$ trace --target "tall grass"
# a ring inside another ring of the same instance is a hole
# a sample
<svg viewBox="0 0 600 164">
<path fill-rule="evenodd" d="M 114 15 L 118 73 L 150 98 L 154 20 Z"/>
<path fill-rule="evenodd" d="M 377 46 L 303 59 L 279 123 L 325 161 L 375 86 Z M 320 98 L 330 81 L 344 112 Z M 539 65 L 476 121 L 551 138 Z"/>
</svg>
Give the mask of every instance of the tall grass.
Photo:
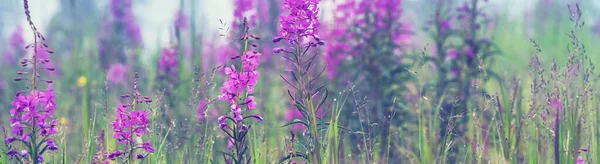
<svg viewBox="0 0 600 164">
<path fill-rule="evenodd" d="M 322 49 L 316 48 L 307 56 L 294 56 L 305 60 L 289 65 L 311 63 L 309 68 L 317 71 L 307 71 L 305 67 L 294 67 L 294 74 L 284 69 L 286 65 L 273 54 L 269 60 L 269 65 L 258 69 L 261 74 L 255 95 L 260 103 L 256 110 L 266 119 L 260 124 L 255 124 L 247 135 L 249 163 L 404 163 L 430 164 L 435 163 L 555 163 L 576 164 L 579 158 L 587 163 L 598 163 L 600 159 L 600 113 L 597 95 L 598 77 L 594 63 L 598 61 L 596 42 L 592 33 L 583 22 L 586 18 L 578 5 L 570 5 L 570 13 L 562 12 L 565 22 L 570 16 L 570 21 L 530 35 L 513 29 L 525 25 L 521 22 L 500 21 L 490 40 L 501 53 L 491 60 L 495 65 L 478 64 L 460 66 L 467 68 L 474 67 L 468 77 L 462 75 L 461 86 L 450 85 L 451 69 L 443 68 L 447 53 L 444 48 L 463 46 L 463 37 L 434 38 L 424 51 L 408 50 L 401 57 L 403 74 L 412 76 L 385 84 L 377 78 L 366 80 L 382 86 L 356 86 L 365 84 L 352 82 L 366 79 L 354 78 L 364 73 L 355 65 L 340 67 L 340 79 L 327 79 L 318 72 L 330 65 L 319 61 Z M 202 53 L 207 47 L 198 35 L 210 35 L 195 22 L 203 13 L 192 6 L 199 1 L 179 0 L 179 7 L 190 14 L 190 29 L 177 38 L 177 44 L 180 74 L 174 75 L 178 81 L 174 86 L 172 95 L 165 94 L 166 88 L 156 79 L 157 73 L 156 65 L 136 60 L 128 63 L 133 65 L 129 71 L 140 70 L 146 78 L 140 80 L 149 85 L 139 88 L 157 100 L 151 103 L 150 140 L 156 151 L 139 162 L 150 164 L 179 163 L 224 163 L 222 151 L 228 149 L 228 137 L 220 131 L 214 112 L 221 115 L 230 107 L 214 103 L 219 92 L 215 87 L 223 81 L 222 66 Z M 60 150 L 44 155 L 46 163 L 93 163 L 106 158 L 101 152 L 111 152 L 120 147 L 113 137 L 110 121 L 115 118 L 114 112 L 118 93 L 129 88 L 121 84 L 110 83 L 106 78 L 106 70 L 95 61 L 101 58 L 94 41 L 96 36 L 83 32 L 73 44 L 74 49 L 60 51 L 74 55 L 56 63 L 62 67 L 56 83 L 59 125 L 59 132 L 55 138 Z M 10 133 L 7 114 L 12 105 L 3 99 L 13 100 L 13 89 L 0 89 L 8 98 L 2 97 L 2 106 L 7 108 L 0 120 L 4 134 Z M 307 117 L 287 122 L 283 119 L 291 106 L 304 111 Z M 8 154 L 8 146 L 3 143 L 0 147 L 0 164 L 20 163 Z M 448 6 L 439 6 L 438 22 L 452 16 L 440 11 L 454 12 L 455 4 L 443 4 Z M 203 109 L 204 119 L 198 120 L 196 114 L 198 104 L 204 100 L 208 105 Z M 298 84 L 307 87 L 295 94 L 285 90 Z M 144 51 L 139 48 L 127 57 L 134 59 Z M 332 85 L 332 90 L 316 87 L 317 83 Z M 306 131 L 294 129 L 292 124 L 304 124 Z M 459 107 L 465 110 L 447 113 L 443 110 Z M 0 71 L 15 69 L 2 63 Z M 261 31 L 267 39 L 275 31 Z M 298 47 L 295 55 L 301 55 L 302 45 L 293 45 Z M 468 92 L 469 96 L 463 99 L 458 92 Z M 191 56 L 185 56 L 185 49 L 191 47 Z M 389 134 L 381 135 L 384 128 L 389 128 Z M 151 54 L 160 54 L 160 50 L 149 50 Z M 318 110 L 328 111 L 322 118 Z M 280 74 L 288 75 L 285 80 L 280 80 Z M 215 70 L 202 70 L 215 65 Z M 210 66 L 199 65 L 207 60 Z M 380 118 L 391 123 L 385 126 Z M 287 100 L 288 94 L 297 99 Z M 364 88 L 378 88 L 374 92 Z M 7 139 L 6 135 L 0 135 L 1 140 Z M 347 88 L 341 92 L 334 88 Z M 327 14 L 328 10 L 323 7 L 322 12 Z M 301 92 L 311 92 L 312 97 Z M 351 57 L 342 60 L 357 60 Z"/>
</svg>

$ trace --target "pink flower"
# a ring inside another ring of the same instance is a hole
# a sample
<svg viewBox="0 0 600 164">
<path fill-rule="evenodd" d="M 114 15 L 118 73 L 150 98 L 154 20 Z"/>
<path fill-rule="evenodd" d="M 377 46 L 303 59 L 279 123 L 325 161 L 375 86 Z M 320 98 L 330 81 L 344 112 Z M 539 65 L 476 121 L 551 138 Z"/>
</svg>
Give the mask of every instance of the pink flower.
<svg viewBox="0 0 600 164">
<path fill-rule="evenodd" d="M 57 132 L 56 128 L 57 124 L 57 120 L 53 116 L 56 109 L 55 97 L 52 89 L 53 85 L 51 83 L 45 91 L 41 91 L 35 90 L 29 94 L 25 95 L 18 93 L 15 98 L 10 104 L 14 107 L 10 109 L 10 117 L 9 121 L 11 124 L 11 131 L 16 136 L 10 136 L 5 139 L 5 144 L 10 145 L 18 139 L 19 141 L 27 143 L 31 140 L 29 134 L 34 134 L 38 137 L 47 137 L 51 135 L 55 135 Z M 58 148 L 51 139 L 48 139 L 46 143 L 50 151 L 58 150 Z M 31 127 L 36 127 L 36 132 L 31 132 Z"/>
<path fill-rule="evenodd" d="M 471 47 L 465 47 L 464 49 L 465 53 L 469 58 L 473 58 L 475 55 L 475 53 Z"/>
<path fill-rule="evenodd" d="M 187 29 L 188 27 L 188 18 L 186 14 L 180 9 L 176 12 L 176 15 L 174 23 L 176 28 L 183 29 Z"/>
<path fill-rule="evenodd" d="M 318 4 L 319 0 L 283 0 L 283 10 L 288 12 L 280 17 L 280 27 L 281 29 L 278 34 L 273 40 L 274 43 L 284 39 L 290 44 L 293 45 L 297 43 L 303 43 L 304 39 L 311 38 L 315 39 L 319 43 L 321 42 L 318 36 L 320 23 L 318 19 L 318 15 L 319 11 Z M 297 41 L 296 39 L 300 39 Z"/>
<path fill-rule="evenodd" d="M 109 69 L 107 73 L 107 80 L 115 84 L 122 84 L 125 82 L 126 76 L 126 69 L 125 65 L 118 63 L 116 64 L 112 64 Z"/>
<path fill-rule="evenodd" d="M 257 104 L 255 100 L 254 101 L 254 96 L 248 96 L 245 101 L 246 104 L 249 110 L 256 108 Z"/>
<path fill-rule="evenodd" d="M 153 145 L 149 142 L 144 142 L 142 147 L 143 147 L 146 152 L 152 153 L 156 150 L 151 146 Z"/>
<path fill-rule="evenodd" d="M 39 135 L 46 136 L 56 134 L 56 130 L 57 122 L 53 115 L 55 111 L 56 107 L 54 99 L 54 94 L 52 89 L 53 85 L 51 83 L 45 91 L 39 91 L 35 90 L 30 95 L 25 95 L 17 94 L 14 101 L 10 103 L 14 106 L 10 111 L 11 118 L 9 119 L 12 127 L 12 131 L 15 135 L 20 136 L 20 140 L 28 140 L 29 136 L 24 130 L 24 124 L 26 127 L 37 126 L 39 130 Z"/>
<path fill-rule="evenodd" d="M 455 49 L 449 49 L 447 53 L 448 54 L 448 58 L 451 60 L 458 58 L 459 55 L 459 51 Z"/>
<path fill-rule="evenodd" d="M 155 151 L 150 142 L 139 142 L 139 138 L 143 138 L 141 136 L 150 132 L 150 125 L 149 112 L 146 110 L 136 110 L 135 108 L 136 104 L 149 103 L 153 101 L 149 97 L 141 95 L 138 90 L 138 82 L 139 78 L 137 72 L 134 79 L 133 94 L 131 95 L 123 95 L 120 97 L 127 99 L 126 101 L 134 100 L 131 104 L 119 104 L 115 111 L 116 119 L 110 123 L 114 132 L 113 138 L 117 140 L 117 143 L 127 145 L 128 150 L 116 150 L 108 155 L 109 160 L 114 160 L 121 155 L 132 156 L 136 149 L 141 149 L 148 153 L 152 153 Z M 127 110 L 131 107 L 130 111 Z M 141 160 L 144 156 L 143 154 Z"/>
<path fill-rule="evenodd" d="M 138 137 L 145 133 L 149 132 L 149 125 L 148 112 L 145 110 L 133 110 L 130 112 L 126 111 L 128 106 L 121 104 L 116 109 L 117 120 L 111 122 L 114 132 L 115 132 L 114 137 L 119 143 L 132 142 L 133 139 L 131 134 L 135 134 Z"/>
<path fill-rule="evenodd" d="M 576 160 L 576 164 L 585 164 L 585 162 L 581 156 L 578 156 Z"/>
<path fill-rule="evenodd" d="M 555 108 L 559 109 L 563 108 L 563 106 L 561 102 L 559 102 L 561 101 L 557 99 L 553 99 L 550 103 L 551 106 Z"/>
<path fill-rule="evenodd" d="M 177 47 L 174 47 L 170 48 L 165 48 L 163 49 L 159 60 L 158 67 L 158 72 L 164 76 L 173 76 L 177 75 L 178 57 L 178 51 Z"/>
<path fill-rule="evenodd" d="M 206 117 L 205 111 L 208 106 L 206 105 L 209 105 L 205 102 L 207 101 L 200 101 L 197 106 L 197 120 L 199 121 L 203 121 L 207 118 Z"/>
<path fill-rule="evenodd" d="M 439 22 L 440 30 L 440 31 L 438 32 L 443 33 L 449 32 L 451 27 L 450 20 L 444 20 Z"/>
<path fill-rule="evenodd" d="M 23 35 L 23 29 L 21 25 L 18 25 L 11 35 L 10 40 L 10 44 L 12 48 L 16 51 L 20 51 L 24 50 L 25 46 L 24 47 L 25 43 Z"/>
<path fill-rule="evenodd" d="M 218 118 L 218 122 L 221 129 L 226 128 L 224 127 L 228 126 L 226 121 L 227 117 L 225 116 L 221 116 Z"/>
<path fill-rule="evenodd" d="M 16 59 L 15 54 L 10 51 L 5 51 L 2 55 L 2 59 L 6 65 L 12 66 L 16 63 L 15 59 L 15 57 Z"/>
<path fill-rule="evenodd" d="M 243 90 L 247 90 L 247 94 L 253 94 L 254 90 L 254 86 L 258 83 L 258 78 L 259 74 L 257 70 L 259 62 L 259 58 L 261 54 L 255 51 L 248 51 L 246 54 L 241 56 L 242 63 L 245 69 L 241 71 L 243 72 L 238 72 L 235 66 L 233 65 L 224 69 L 224 74 L 228 75 L 229 79 L 223 83 L 223 87 L 221 89 L 222 93 L 218 96 L 220 100 L 228 101 L 229 105 L 236 103 L 236 99 L 242 94 Z M 252 109 L 256 107 L 256 103 L 245 103 L 247 104 L 248 109 Z M 253 102 L 254 98 L 246 99 Z"/>
<path fill-rule="evenodd" d="M 256 4 L 252 3 L 257 0 L 235 0 L 234 3 L 234 12 L 233 14 L 234 18 L 233 25 L 237 25 L 235 26 L 241 25 L 243 18 L 247 18 L 249 21 L 249 25 L 253 27 L 256 21 L 256 13 L 254 5 Z"/>
</svg>

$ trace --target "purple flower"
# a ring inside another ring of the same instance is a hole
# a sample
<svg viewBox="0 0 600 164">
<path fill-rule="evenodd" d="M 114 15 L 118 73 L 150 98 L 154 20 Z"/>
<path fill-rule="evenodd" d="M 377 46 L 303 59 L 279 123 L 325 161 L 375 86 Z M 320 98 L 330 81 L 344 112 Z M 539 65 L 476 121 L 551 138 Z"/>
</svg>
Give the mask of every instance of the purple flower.
<svg viewBox="0 0 600 164">
<path fill-rule="evenodd" d="M 156 150 L 151 146 L 153 145 L 149 142 L 145 142 L 144 144 L 143 142 L 143 149 L 147 152 L 152 153 Z"/>
<path fill-rule="evenodd" d="M 44 160 L 43 155 L 39 155 L 38 158 L 38 162 L 44 162 Z"/>
<path fill-rule="evenodd" d="M 54 151 L 59 149 L 57 145 L 56 145 L 52 139 L 47 139 L 48 150 Z"/>
<path fill-rule="evenodd" d="M 373 52 L 367 52 L 371 47 L 375 49 L 382 49 L 379 47 L 372 47 L 373 45 L 377 46 L 394 45 L 390 47 L 395 54 L 393 55 L 401 55 L 404 49 L 411 45 L 413 27 L 409 24 L 400 21 L 403 11 L 401 7 L 401 0 L 377 0 L 361 1 L 349 0 L 337 5 L 333 14 L 333 19 L 336 23 L 334 26 L 328 27 L 323 36 L 328 42 L 326 46 L 324 60 L 327 65 L 326 69 L 327 73 L 326 75 L 328 79 L 334 79 L 338 73 L 338 69 L 346 61 L 353 62 L 352 57 L 359 57 Z M 390 43 L 372 44 L 367 42 L 367 40 L 385 40 Z M 390 37 L 386 39 L 379 38 L 383 36 Z"/>
<path fill-rule="evenodd" d="M 461 71 L 459 67 L 453 67 L 451 70 L 452 75 L 456 77 L 460 75 Z"/>
<path fill-rule="evenodd" d="M 125 31 L 129 38 L 133 43 L 137 45 L 142 44 L 142 40 L 141 31 L 140 26 L 134 23 L 128 23 L 127 25 L 126 23 Z"/>
<path fill-rule="evenodd" d="M 230 106 L 232 107 L 231 108 L 234 120 L 237 122 L 241 122 L 243 119 L 242 112 L 241 114 L 242 110 L 239 105 L 235 104 L 234 104 Z"/>
<path fill-rule="evenodd" d="M 11 157 L 16 155 L 17 153 L 17 151 L 13 149 L 12 149 L 8 151 L 7 154 L 8 156 L 12 156 Z"/>
<path fill-rule="evenodd" d="M 559 109 L 563 108 L 563 106 L 561 102 L 559 102 L 561 101 L 557 99 L 553 99 L 550 103 L 551 106 L 555 108 Z"/>
<path fill-rule="evenodd" d="M 158 70 L 160 74 L 168 74 L 175 75 L 177 74 L 178 58 L 178 51 L 177 47 L 172 47 L 174 48 L 164 48 L 162 51 L 159 61 L 158 66 Z"/>
<path fill-rule="evenodd" d="M 585 164 L 585 162 L 581 156 L 578 156 L 576 160 L 576 164 Z"/>
<path fill-rule="evenodd" d="M 450 60 L 458 58 L 459 54 L 459 51 L 455 49 L 449 49 L 447 53 L 448 53 L 448 57 Z"/>
<path fill-rule="evenodd" d="M 219 99 L 228 103 L 231 111 L 231 116 L 221 116 L 218 118 L 219 128 L 228 135 L 228 142 L 230 150 L 234 147 L 242 146 L 244 150 L 246 147 L 245 141 L 247 132 L 250 128 L 242 122 L 249 117 L 245 117 L 242 113 L 244 107 L 248 110 L 256 108 L 257 104 L 253 95 L 254 91 L 254 87 L 258 82 L 259 73 L 257 69 L 260 62 L 260 57 L 262 54 L 256 51 L 247 49 L 250 47 L 245 46 L 242 54 L 230 56 L 230 60 L 241 60 L 238 62 L 234 62 L 241 65 L 238 70 L 235 65 L 232 65 L 224 68 L 224 72 L 228 79 L 222 83 L 221 93 L 218 97 Z M 246 18 L 244 19 L 243 26 L 244 29 L 243 34 L 240 38 L 247 45 L 250 43 L 252 47 L 256 47 L 255 43 L 251 43 L 250 40 L 258 40 L 259 38 L 249 33 L 249 26 Z M 232 160 L 225 157 L 226 162 L 237 159 L 231 155 Z M 259 120 L 263 119 L 257 115 L 255 116 L 250 116 Z M 238 1 L 240 3 L 249 3 L 253 1 Z M 229 119 L 232 123 L 230 127 L 227 121 Z"/>
<path fill-rule="evenodd" d="M 140 159 L 144 159 L 144 155 L 140 154 L 138 154 L 137 153 L 136 158 L 142 160 Z"/>
<path fill-rule="evenodd" d="M 245 101 L 245 103 L 246 103 L 249 110 L 256 108 L 257 104 L 255 100 L 254 101 L 254 96 L 248 96 Z"/>
<path fill-rule="evenodd" d="M 467 3 L 464 3 L 463 5 L 457 8 L 457 11 L 460 12 L 469 12 L 470 10 L 469 5 L 468 7 Z"/>
<path fill-rule="evenodd" d="M 113 160 L 120 155 L 132 156 L 136 149 L 142 149 L 149 153 L 155 152 L 150 142 L 144 142 L 142 143 L 136 142 L 136 138 L 143 138 L 141 136 L 150 132 L 150 121 L 148 117 L 149 111 L 141 109 L 136 111 L 135 104 L 148 103 L 153 102 L 149 97 L 141 95 L 138 90 L 138 82 L 139 78 L 137 72 L 135 74 L 133 89 L 133 94 L 120 96 L 128 101 L 134 100 L 131 104 L 119 104 L 115 110 L 116 118 L 111 124 L 114 132 L 113 138 L 115 138 L 119 144 L 123 144 L 127 145 L 128 150 L 121 151 L 119 150 L 114 152 L 109 155 L 109 159 Z M 131 108 L 130 112 L 127 108 Z"/>
<path fill-rule="evenodd" d="M 17 95 L 11 104 L 14 106 L 10 111 L 11 118 L 9 120 L 11 124 L 12 131 L 15 135 L 20 136 L 20 139 L 27 142 L 29 139 L 28 133 L 24 131 L 23 125 L 32 126 L 37 126 L 39 130 L 39 135 L 46 136 L 56 134 L 56 129 L 57 121 L 53 117 L 56 107 L 54 99 L 54 94 L 52 89 L 53 85 L 51 83 L 45 91 L 39 91 L 35 90 L 31 94 L 27 95 L 17 94 Z"/>
<path fill-rule="evenodd" d="M 10 38 L 10 44 L 12 48 L 16 51 L 21 52 L 19 51 L 24 50 L 25 41 L 24 40 L 23 33 L 23 29 L 21 25 L 18 25 L 11 35 Z"/>
<path fill-rule="evenodd" d="M 3 51 L 2 57 L 3 57 L 2 59 L 6 65 L 14 65 L 15 61 L 15 54 L 10 51 L 5 51 L 4 53 Z M 1 86 L 0 88 L 1 90 Z"/>
<path fill-rule="evenodd" d="M 473 58 L 475 55 L 475 53 L 471 47 L 465 47 L 464 49 L 465 53 L 469 58 Z"/>
<path fill-rule="evenodd" d="M 107 79 L 111 82 L 115 84 L 122 84 L 125 82 L 126 74 L 126 69 L 125 65 L 118 63 L 116 64 L 112 64 L 109 69 L 107 73 Z"/>
<path fill-rule="evenodd" d="M 450 24 L 450 20 L 443 20 L 439 22 L 440 30 L 439 28 L 440 32 L 439 30 L 440 33 L 445 33 L 449 31 L 450 31 L 451 26 Z"/>
<path fill-rule="evenodd" d="M 251 11 L 255 8 L 253 2 L 257 0 L 235 0 L 234 3 L 234 14 L 233 12 L 234 19 L 233 24 L 237 26 L 241 24 L 241 20 L 243 20 L 243 18 L 248 18 L 250 22 L 249 23 L 252 27 L 255 23 L 256 13 Z"/>
<path fill-rule="evenodd" d="M 129 49 L 134 48 L 142 44 L 141 30 L 135 19 L 132 9 L 132 0 L 110 0 L 110 13 L 105 17 L 106 19 L 102 21 L 101 27 L 98 28 L 97 36 L 99 45 L 99 51 L 101 63 L 104 69 L 108 69 L 111 63 L 123 62 L 127 59 L 126 54 Z"/>
<path fill-rule="evenodd" d="M 149 125 L 148 112 L 145 110 L 132 110 L 131 112 L 127 112 L 127 106 L 120 104 L 116 110 L 117 119 L 111 123 L 114 131 L 115 132 L 114 137 L 120 144 L 127 142 L 133 142 L 133 138 L 132 138 L 131 134 L 135 134 L 138 137 L 145 133 L 149 132 Z"/>
<path fill-rule="evenodd" d="M 271 21 L 271 17 L 269 8 L 269 4 L 268 0 L 258 0 L 257 7 L 258 8 L 257 12 L 257 16 L 260 23 L 261 24 L 269 24 Z"/>
<path fill-rule="evenodd" d="M 132 9 L 132 0 L 111 0 L 111 7 L 110 5 L 113 20 L 112 24 L 116 27 L 122 27 L 124 33 L 128 36 L 130 41 L 134 44 L 140 44 L 142 40 L 141 37 L 140 27 L 136 24 Z"/>
<path fill-rule="evenodd" d="M 115 151 L 109 154 L 108 157 L 110 160 L 116 160 L 116 158 L 124 154 L 124 152 L 119 150 Z"/>
<path fill-rule="evenodd" d="M 28 155 L 28 151 L 26 150 L 22 150 L 20 154 L 22 157 L 26 157 Z"/>
<path fill-rule="evenodd" d="M 226 128 L 224 127 L 228 126 L 226 122 L 226 118 L 227 120 L 226 116 L 221 116 L 218 118 L 218 122 L 221 129 Z"/>
<path fill-rule="evenodd" d="M 186 14 L 185 14 L 180 8 L 176 13 L 174 24 L 176 28 L 181 29 L 187 29 L 188 27 L 188 18 Z"/>
<path fill-rule="evenodd" d="M 6 137 L 5 140 L 5 144 L 7 145 L 15 141 L 17 139 L 14 137 Z"/>
<path fill-rule="evenodd" d="M 319 0 L 284 0 L 283 5 L 283 10 L 288 12 L 280 17 L 280 30 L 277 36 L 273 40 L 274 43 L 284 39 L 288 41 L 288 43 L 292 45 L 304 43 L 304 39 L 311 38 L 319 42 L 321 41 L 318 36 L 320 23 L 318 19 L 318 15 L 319 11 L 318 4 Z"/>
<path fill-rule="evenodd" d="M 282 48 L 273 48 L 272 52 L 273 50 L 273 53 L 280 53 L 284 51 Z"/>
<path fill-rule="evenodd" d="M 206 119 L 206 115 L 205 111 L 207 107 L 207 105 L 208 105 L 206 101 L 200 101 L 197 106 L 197 111 L 196 111 L 197 116 L 197 120 L 200 121 L 204 121 Z"/>
<path fill-rule="evenodd" d="M 259 62 L 259 58 L 261 54 L 255 51 L 248 51 L 246 54 L 241 56 L 242 62 L 244 69 L 240 72 L 237 71 L 234 65 L 225 68 L 224 71 L 226 75 L 228 75 L 229 79 L 223 83 L 223 87 L 221 89 L 222 93 L 219 95 L 219 99 L 226 101 L 231 105 L 235 103 L 236 99 L 242 94 L 243 90 L 247 90 L 247 94 L 253 94 L 254 90 L 254 86 L 258 83 L 258 79 L 259 73 L 257 70 Z M 252 101 L 254 100 L 253 96 L 252 98 L 246 100 L 252 100 L 246 104 L 248 109 L 252 109 L 256 107 L 256 103 Z M 241 106 L 237 105 L 236 109 Z"/>
</svg>

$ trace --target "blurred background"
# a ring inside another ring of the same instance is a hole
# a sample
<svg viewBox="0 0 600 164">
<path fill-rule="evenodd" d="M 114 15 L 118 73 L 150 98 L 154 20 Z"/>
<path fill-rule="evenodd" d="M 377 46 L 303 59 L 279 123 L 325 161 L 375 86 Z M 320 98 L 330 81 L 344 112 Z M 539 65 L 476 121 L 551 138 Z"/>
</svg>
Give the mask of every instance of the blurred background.
<svg viewBox="0 0 600 164">
<path fill-rule="evenodd" d="M 357 25 L 352 14 L 359 10 L 350 6 L 351 12 L 340 6 L 355 1 L 333 0 L 320 0 L 321 37 L 327 44 L 314 52 L 318 54 L 318 67 L 327 69 L 317 82 L 329 88 L 331 104 L 344 104 L 338 124 L 346 129 L 338 138 L 342 143 L 338 157 L 350 163 L 375 163 L 379 161 L 406 161 L 410 163 L 439 163 L 442 155 L 448 162 L 469 161 L 545 163 L 547 154 L 530 154 L 535 151 L 549 148 L 542 145 L 553 132 L 545 131 L 535 135 L 506 139 L 506 131 L 534 131 L 539 124 L 521 125 L 521 121 L 506 121 L 502 129 L 493 121 L 512 99 L 516 110 L 507 112 L 506 118 L 536 118 L 526 114 L 536 108 L 526 103 L 539 101 L 549 107 L 547 99 L 537 97 L 529 85 L 537 80 L 530 61 L 536 59 L 549 70 L 553 61 L 561 68 L 572 68 L 569 61 L 574 49 L 584 52 L 589 63 L 600 63 L 600 33 L 600 0 L 478 0 L 476 26 L 461 24 L 465 11 L 473 10 L 472 0 L 402 0 L 392 19 L 383 22 L 397 26 L 388 33 L 378 34 L 376 22 Z M 55 155 L 55 160 L 78 161 L 91 154 L 81 150 L 97 150 L 97 138 L 106 131 L 106 149 L 117 148 L 110 127 L 116 105 L 120 102 L 119 95 L 131 93 L 134 72 L 139 72 L 141 92 L 155 100 L 152 105 L 152 142 L 165 147 L 163 151 L 175 153 L 157 156 L 164 162 L 175 160 L 181 163 L 221 160 L 218 151 L 226 148 L 226 136 L 217 128 L 216 117 L 227 114 L 226 102 L 212 101 L 218 96 L 222 82 L 226 79 L 221 66 L 233 64 L 228 58 L 239 53 L 240 43 L 235 39 L 243 16 L 249 17 L 252 33 L 262 38 L 254 49 L 262 53 L 259 69 L 261 73 L 255 95 L 259 104 L 258 110 L 249 112 L 262 114 L 266 121 L 254 125 L 252 154 L 260 157 L 259 163 L 274 163 L 286 154 L 285 143 L 291 131 L 302 134 L 301 127 L 281 127 L 287 122 L 299 117 L 287 95 L 288 86 L 280 77 L 289 66 L 279 54 L 274 54 L 271 39 L 278 34 L 281 0 L 115 0 L 29 0 L 32 20 L 44 35 L 50 48 L 56 52 L 49 57 L 57 70 L 45 76 L 54 80 L 58 106 L 56 116 L 61 124 L 60 144 L 64 146 L 64 153 Z M 22 1 L 0 0 L 0 125 L 8 129 L 9 108 L 16 92 L 26 88 L 28 84 L 12 80 L 21 68 L 17 62 L 32 52 L 23 48 L 34 40 L 24 13 Z M 581 142 L 595 148 L 600 122 L 592 118 L 586 127 L 595 130 L 585 134 Z M 582 27 L 575 29 L 568 5 L 580 4 Z M 600 160 L 600 152 L 593 157 L 584 157 L 588 162 Z M 489 126 L 504 130 L 488 134 Z M 454 116 L 465 117 L 464 121 L 452 121 Z M 573 28 L 577 37 L 577 45 L 571 36 Z M 513 79 L 520 79 L 518 93 Z M 378 47 L 378 40 L 391 45 Z M 481 148 L 473 145 L 490 145 L 491 149 Z M 519 139 L 538 144 L 528 146 Z M 506 101 L 489 104 L 487 100 L 500 100 Z M 375 44 L 355 49 L 346 47 Z M 597 111 L 595 104 L 585 110 Z M 424 145 L 424 141 L 432 141 L 433 146 Z M 571 85 L 559 87 L 565 92 Z M 332 113 L 324 113 L 323 117 L 331 117 Z M 446 28 L 451 31 L 447 35 L 442 30 Z M 514 112 L 522 106 L 523 113 Z M 460 153 L 469 154 L 464 160 Z M 553 90 L 549 86 L 541 92 Z M 340 34 L 338 30 L 352 31 Z M 585 120 L 596 115 L 586 115 Z M 594 82 L 589 88 L 597 88 Z M 474 53 L 482 59 L 473 58 Z M 585 49 L 576 49 L 585 44 Z M 500 141 L 509 140 L 509 144 Z"/>
</svg>

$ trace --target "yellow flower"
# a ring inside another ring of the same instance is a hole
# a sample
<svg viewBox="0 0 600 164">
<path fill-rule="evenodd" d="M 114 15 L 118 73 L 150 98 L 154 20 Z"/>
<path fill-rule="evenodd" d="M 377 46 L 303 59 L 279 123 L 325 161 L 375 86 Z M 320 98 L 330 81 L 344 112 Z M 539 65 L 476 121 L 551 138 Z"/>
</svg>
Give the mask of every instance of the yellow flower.
<svg viewBox="0 0 600 164">
<path fill-rule="evenodd" d="M 59 123 L 63 125 L 68 125 L 69 121 L 69 119 L 65 117 L 60 117 L 59 119 Z"/>
<path fill-rule="evenodd" d="M 83 87 L 87 84 L 87 78 L 84 76 L 80 76 L 77 81 L 78 86 Z"/>
</svg>

